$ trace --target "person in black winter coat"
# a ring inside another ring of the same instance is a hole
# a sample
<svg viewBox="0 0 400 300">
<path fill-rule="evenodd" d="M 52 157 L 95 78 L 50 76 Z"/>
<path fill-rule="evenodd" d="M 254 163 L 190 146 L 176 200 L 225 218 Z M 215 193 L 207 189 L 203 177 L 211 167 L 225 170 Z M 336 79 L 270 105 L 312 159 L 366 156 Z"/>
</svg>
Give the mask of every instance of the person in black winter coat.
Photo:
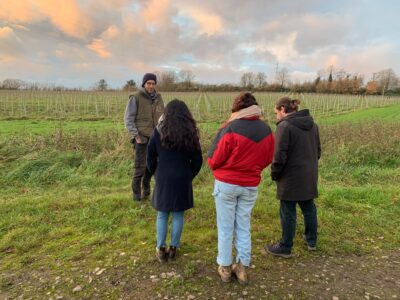
<svg viewBox="0 0 400 300">
<path fill-rule="evenodd" d="M 192 180 L 197 175 L 201 168 L 202 162 L 202 154 L 199 139 L 199 135 L 195 120 L 184 102 L 176 99 L 174 99 L 166 106 L 164 114 L 161 120 L 150 139 L 148 147 L 147 166 L 150 173 L 155 175 L 155 186 L 152 198 L 152 207 L 158 211 L 157 218 L 157 246 L 156 255 L 160 262 L 165 262 L 168 258 L 172 259 L 175 258 L 176 250 L 180 245 L 181 234 L 183 229 L 184 211 L 193 207 L 193 197 Z M 168 228 L 168 219 L 171 212 L 172 216 L 171 243 L 168 252 L 166 249 L 166 239 Z"/>
<path fill-rule="evenodd" d="M 299 204 L 304 217 L 305 231 L 303 238 L 308 246 L 308 250 L 316 250 L 317 234 L 317 212 L 314 200 L 318 195 L 317 185 L 318 179 L 318 161 L 321 155 L 321 148 L 318 127 L 307 109 L 298 111 L 300 101 L 295 99 L 293 100 L 287 97 L 284 97 L 279 99 L 275 105 L 275 112 L 278 120 L 275 136 L 275 143 L 274 158 L 271 167 L 271 177 L 277 184 L 277 197 L 280 201 L 280 212 L 282 231 L 282 238 L 280 242 L 274 245 L 266 245 L 265 250 L 271 254 L 287 258 L 291 256 L 291 250 L 296 227 L 296 204 Z"/>
</svg>

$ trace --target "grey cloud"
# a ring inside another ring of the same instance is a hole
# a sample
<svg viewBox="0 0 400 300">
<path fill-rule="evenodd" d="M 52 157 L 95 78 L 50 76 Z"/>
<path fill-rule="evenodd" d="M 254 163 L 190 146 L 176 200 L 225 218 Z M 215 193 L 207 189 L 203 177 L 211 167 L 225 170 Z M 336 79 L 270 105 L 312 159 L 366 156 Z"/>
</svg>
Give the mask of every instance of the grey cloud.
<svg viewBox="0 0 400 300">
<path fill-rule="evenodd" d="M 7 56 L 12 56 L 21 55 L 24 51 L 23 44 L 21 40 L 17 35 L 12 28 L 5 26 L 7 27 L 0 27 L 0 56 L 4 55 Z"/>
<path fill-rule="evenodd" d="M 232 37 L 228 36 L 210 36 L 203 34 L 199 36 L 194 36 L 185 40 L 184 47 L 185 52 L 190 53 L 200 60 L 218 61 L 222 61 L 229 60 L 232 58 L 238 58 L 237 56 L 238 54 L 236 49 L 238 44 Z"/>
<path fill-rule="evenodd" d="M 297 36 L 295 44 L 295 49 L 301 54 L 313 52 L 316 48 L 323 47 L 327 47 L 331 45 L 337 45 L 347 41 L 349 36 L 351 33 L 351 21 L 344 16 L 339 16 L 335 14 L 313 14 L 299 15 L 288 15 L 280 16 L 264 24 L 253 36 L 254 41 L 258 38 L 267 44 L 270 43 L 280 36 L 288 35 L 291 33 L 295 32 Z"/>
<path fill-rule="evenodd" d="M 315 10 L 318 6 L 319 1 L 315 0 L 292 1 L 266 0 L 255 0 L 251 1 L 233 0 L 222 0 L 218 1 L 212 0 L 201 0 L 201 7 L 205 10 L 218 15 L 223 19 L 227 27 L 231 31 L 240 30 L 243 37 L 250 36 L 263 24 L 268 21 L 282 15 L 300 15 L 311 10 Z M 194 0 L 179 0 L 178 3 L 185 5 L 199 6 L 198 1 Z"/>
</svg>

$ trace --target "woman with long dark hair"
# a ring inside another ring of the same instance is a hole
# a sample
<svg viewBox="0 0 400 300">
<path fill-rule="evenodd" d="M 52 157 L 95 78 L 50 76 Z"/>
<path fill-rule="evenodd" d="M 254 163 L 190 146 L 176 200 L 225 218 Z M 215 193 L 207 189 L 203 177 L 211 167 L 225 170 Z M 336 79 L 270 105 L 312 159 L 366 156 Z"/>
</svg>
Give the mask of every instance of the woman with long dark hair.
<svg viewBox="0 0 400 300">
<path fill-rule="evenodd" d="M 155 187 L 152 199 L 152 206 L 158 211 L 157 218 L 157 242 L 156 255 L 160 262 L 164 262 L 175 258 L 177 249 L 180 245 L 180 241 L 183 227 L 184 215 L 184 211 L 193 207 L 193 199 L 192 180 L 197 175 L 201 168 L 202 162 L 202 155 L 199 137 L 199 132 L 191 113 L 185 103 L 177 98 L 168 103 L 157 127 L 154 131 L 148 146 L 147 166 L 149 171 L 155 174 Z M 168 221 L 170 213 L 172 214 L 171 242 L 168 251 L 166 248 L 166 238 L 168 230 Z"/>
</svg>

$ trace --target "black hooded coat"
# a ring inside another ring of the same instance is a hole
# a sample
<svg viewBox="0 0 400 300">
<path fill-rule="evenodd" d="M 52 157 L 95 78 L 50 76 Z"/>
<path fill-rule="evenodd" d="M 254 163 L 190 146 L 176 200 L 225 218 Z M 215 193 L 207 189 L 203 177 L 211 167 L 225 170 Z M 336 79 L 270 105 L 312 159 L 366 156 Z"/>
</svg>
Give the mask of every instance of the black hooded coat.
<svg viewBox="0 0 400 300">
<path fill-rule="evenodd" d="M 317 187 L 318 179 L 318 161 L 321 155 L 321 149 L 318 126 L 314 122 L 313 118 L 309 115 L 309 110 L 305 109 L 288 115 L 277 123 L 277 128 L 275 134 L 275 143 L 274 158 L 271 167 L 271 178 L 277 182 L 277 197 L 279 200 L 300 201 L 310 200 L 318 197 L 318 191 Z"/>
</svg>

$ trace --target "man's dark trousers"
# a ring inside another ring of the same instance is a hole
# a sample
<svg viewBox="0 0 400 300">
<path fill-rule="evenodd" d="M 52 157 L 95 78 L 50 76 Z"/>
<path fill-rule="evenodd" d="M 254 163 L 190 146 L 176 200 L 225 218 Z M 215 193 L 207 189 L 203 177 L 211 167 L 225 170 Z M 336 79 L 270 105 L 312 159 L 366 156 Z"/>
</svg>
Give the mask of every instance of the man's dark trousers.
<svg viewBox="0 0 400 300">
<path fill-rule="evenodd" d="M 296 229 L 296 204 L 299 204 L 300 207 L 304 216 L 305 234 L 306 241 L 309 246 L 316 246 L 317 238 L 317 210 L 313 199 L 305 201 L 292 201 L 280 200 L 280 214 L 282 230 L 282 238 L 281 243 L 283 247 L 291 249 L 293 245 L 293 240 L 295 235 Z"/>
<path fill-rule="evenodd" d="M 132 181 L 132 188 L 133 196 L 136 200 L 140 200 L 142 197 L 142 191 L 141 189 L 143 185 L 143 196 L 150 196 L 150 185 L 151 175 L 147 169 L 147 143 L 140 143 L 142 144 L 135 143 L 134 146 L 135 157 L 134 160 L 134 171 Z"/>
</svg>

